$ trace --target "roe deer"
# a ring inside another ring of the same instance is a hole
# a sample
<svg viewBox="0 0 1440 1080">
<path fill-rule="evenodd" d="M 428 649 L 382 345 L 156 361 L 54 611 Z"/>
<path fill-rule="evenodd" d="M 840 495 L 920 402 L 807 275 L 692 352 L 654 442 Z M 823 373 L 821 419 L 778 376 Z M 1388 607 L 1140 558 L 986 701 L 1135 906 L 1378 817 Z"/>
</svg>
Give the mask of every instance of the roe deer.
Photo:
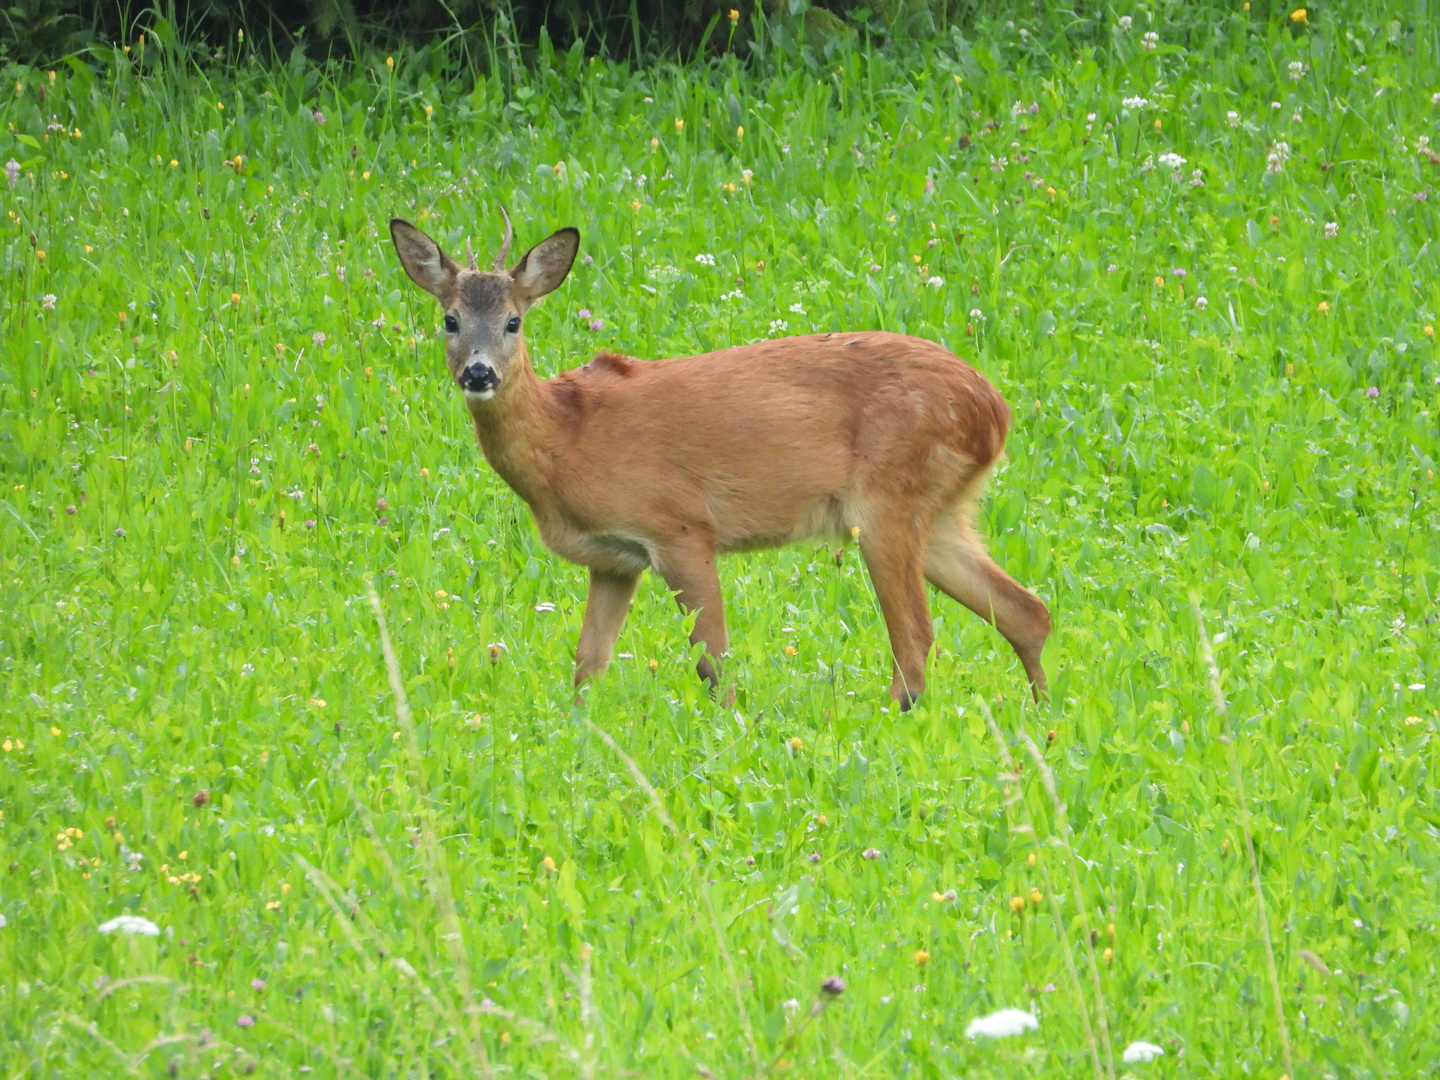
<svg viewBox="0 0 1440 1080">
<path fill-rule="evenodd" d="M 893 658 L 892 697 L 906 710 L 921 693 L 933 632 L 925 580 L 993 624 L 1016 650 L 1037 700 L 1047 691 L 1040 655 L 1051 626 L 1046 605 L 993 563 L 972 526 L 974 506 L 990 468 L 1002 451 L 1010 414 L 1002 398 L 978 372 L 934 342 L 890 332 L 831 333 L 770 340 L 702 355 L 645 362 L 604 351 L 581 367 L 542 381 L 531 367 L 520 326 L 528 308 L 563 282 L 578 252 L 579 231 L 563 227 L 505 269 L 512 231 L 507 214 L 505 238 L 489 272 L 458 265 L 434 240 L 401 218 L 390 221 L 391 236 L 405 271 L 444 308 L 447 365 L 464 395 L 483 453 L 495 470 L 530 507 L 543 542 L 556 554 L 589 568 L 590 582 L 573 677 L 577 686 L 606 667 L 643 570 L 658 571 L 685 610 L 697 612 L 690 642 L 704 643 L 698 673 L 716 688 L 727 639 L 716 560 L 720 553 L 782 545 L 814 535 L 856 536 L 887 627 Z"/>
</svg>

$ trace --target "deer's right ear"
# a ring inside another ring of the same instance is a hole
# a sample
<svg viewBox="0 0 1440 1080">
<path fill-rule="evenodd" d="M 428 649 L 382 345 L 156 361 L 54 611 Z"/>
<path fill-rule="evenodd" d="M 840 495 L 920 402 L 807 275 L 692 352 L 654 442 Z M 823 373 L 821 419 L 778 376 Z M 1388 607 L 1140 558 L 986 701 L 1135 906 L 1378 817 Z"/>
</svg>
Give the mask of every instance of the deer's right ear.
<svg viewBox="0 0 1440 1080">
<path fill-rule="evenodd" d="M 460 269 L 457 263 L 444 253 L 436 241 L 403 219 L 395 218 L 390 221 L 390 232 L 401 263 L 411 279 L 443 304 L 448 302 Z"/>
</svg>

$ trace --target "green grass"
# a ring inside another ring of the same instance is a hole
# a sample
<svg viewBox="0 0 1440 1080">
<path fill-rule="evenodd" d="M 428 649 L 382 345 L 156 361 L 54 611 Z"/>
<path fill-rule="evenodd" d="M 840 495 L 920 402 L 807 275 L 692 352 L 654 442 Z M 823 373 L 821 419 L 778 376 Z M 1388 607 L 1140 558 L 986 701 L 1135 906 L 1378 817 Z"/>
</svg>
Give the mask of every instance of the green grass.
<svg viewBox="0 0 1440 1080">
<path fill-rule="evenodd" d="M 153 45 L 0 82 L 0 156 L 23 170 L 0 190 L 0 1075 L 1073 1077 L 1108 1073 L 1279 1077 L 1286 1067 L 1241 823 L 1248 808 L 1296 1077 L 1434 1076 L 1440 818 L 1432 773 L 1437 690 L 1437 24 L 1422 6 L 1313 12 L 1308 22 L 1168 8 L 1125 32 L 1106 22 L 991 24 L 900 51 L 644 69 L 542 51 L 531 66 L 457 82 L 430 53 L 353 66 L 195 67 Z M 644 357 L 684 354 L 785 332 L 882 327 L 942 340 L 1001 388 L 1016 416 L 982 521 L 999 563 L 1051 603 L 1053 705 L 1029 704 L 1018 662 L 986 626 L 945 599 L 921 707 L 890 710 L 884 629 L 855 553 L 814 544 L 730 559 L 723 568 L 738 693 L 734 710 L 708 700 L 672 599 L 647 578 L 618 646 L 626 656 L 572 710 L 569 679 L 585 574 L 542 550 L 522 503 L 483 464 L 456 389 L 444 377 L 433 302 L 404 279 L 383 226 L 392 214 L 489 251 L 510 209 L 523 247 L 567 223 L 581 228 L 583 257 L 565 284 L 526 322 L 542 372 L 569 368 L 604 346 Z M 1003 1007 L 1031 1009 L 1039 1031 L 997 1042 L 964 1038 L 970 1019 Z M 367 589 L 384 608 L 414 726 L 402 722 Z M 1190 598 L 1203 612 L 1229 711 L 1217 710 Z M 153 920 L 159 938 L 100 935 L 97 926 L 124 912 Z M 1068 835 L 1019 736 L 1035 740 L 1054 774 Z M 1166 1047 L 1159 1061 L 1127 1067 L 1120 1049 L 1138 1038 Z M 804 1023 L 822 979 L 842 976 L 846 992 Z M 985 708 L 1025 767 L 1012 776 Z M 1227 756 L 1233 748 L 1248 796 L 1242 808 Z"/>
</svg>

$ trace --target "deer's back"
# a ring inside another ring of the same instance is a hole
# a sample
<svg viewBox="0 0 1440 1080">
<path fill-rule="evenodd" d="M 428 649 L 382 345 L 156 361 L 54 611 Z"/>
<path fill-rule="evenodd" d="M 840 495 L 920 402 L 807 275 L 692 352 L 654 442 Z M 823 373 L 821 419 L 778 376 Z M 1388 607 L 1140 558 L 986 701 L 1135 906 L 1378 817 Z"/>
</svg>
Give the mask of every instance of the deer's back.
<svg viewBox="0 0 1440 1080">
<path fill-rule="evenodd" d="M 861 458 L 885 461 L 941 446 L 980 466 L 989 465 L 1002 450 L 1010 413 L 999 393 L 977 371 L 936 343 L 900 334 L 863 332 L 822 334 L 778 339 L 683 358 L 643 361 L 607 354 L 552 381 L 575 414 L 573 431 L 620 438 L 627 445 L 709 448 L 713 456 L 817 447 L 832 449 L 838 439 Z"/>
<path fill-rule="evenodd" d="M 557 451 L 554 484 L 567 515 L 582 529 L 625 528 L 646 519 L 698 520 L 713 529 L 721 550 L 774 545 L 818 532 L 837 532 L 866 517 L 860 508 L 881 499 L 899 501 L 928 517 L 967 491 L 1002 450 L 1010 413 L 999 395 L 980 374 L 936 343 L 885 332 L 788 337 L 696 356 L 647 362 L 608 354 L 548 382 L 568 443 Z"/>
</svg>

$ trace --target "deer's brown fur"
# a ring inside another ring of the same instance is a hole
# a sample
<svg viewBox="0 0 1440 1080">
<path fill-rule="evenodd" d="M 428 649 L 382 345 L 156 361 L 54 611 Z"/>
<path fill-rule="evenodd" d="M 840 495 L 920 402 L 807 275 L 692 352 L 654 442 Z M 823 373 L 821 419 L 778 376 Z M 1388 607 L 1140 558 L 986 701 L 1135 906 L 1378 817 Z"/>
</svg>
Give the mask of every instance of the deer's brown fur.
<svg viewBox="0 0 1440 1080">
<path fill-rule="evenodd" d="M 1038 698 L 1046 689 L 1040 655 L 1051 625 L 1047 607 L 994 564 L 972 526 L 974 503 L 1005 442 L 1010 410 L 982 375 L 934 342 L 896 334 L 871 332 L 821 334 L 770 340 L 702 355 L 645 362 L 608 352 L 547 381 L 535 375 L 517 326 L 529 305 L 562 282 L 578 250 L 578 231 L 561 230 L 525 254 L 511 271 L 485 272 L 460 268 L 426 235 L 396 218 L 391 232 L 408 274 L 437 298 L 458 328 L 447 335 L 447 361 L 465 394 L 481 448 L 494 469 L 529 505 L 547 548 L 590 569 L 590 588 L 576 659 L 577 686 L 606 667 L 642 570 L 655 569 L 696 617 L 691 641 L 705 644 L 699 672 L 714 685 L 728 644 L 715 557 L 725 552 L 777 546 L 815 535 L 857 536 L 889 633 L 894 661 L 891 695 L 905 708 L 923 691 L 925 665 L 933 637 L 926 580 L 994 624 L 1014 647 Z"/>
</svg>

